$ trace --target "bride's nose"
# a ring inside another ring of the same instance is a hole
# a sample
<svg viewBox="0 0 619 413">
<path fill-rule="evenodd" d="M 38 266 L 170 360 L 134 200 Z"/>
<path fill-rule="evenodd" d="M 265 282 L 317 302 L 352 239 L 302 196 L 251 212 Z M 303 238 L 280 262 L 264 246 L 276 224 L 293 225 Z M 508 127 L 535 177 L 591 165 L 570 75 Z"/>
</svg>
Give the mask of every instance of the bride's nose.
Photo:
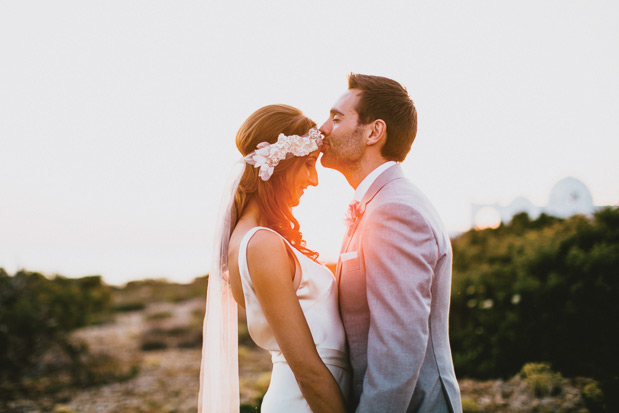
<svg viewBox="0 0 619 413">
<path fill-rule="evenodd" d="M 317 172 L 315 168 L 312 168 L 309 175 L 309 179 L 308 181 L 309 185 L 313 186 L 317 186 L 319 182 Z"/>
</svg>

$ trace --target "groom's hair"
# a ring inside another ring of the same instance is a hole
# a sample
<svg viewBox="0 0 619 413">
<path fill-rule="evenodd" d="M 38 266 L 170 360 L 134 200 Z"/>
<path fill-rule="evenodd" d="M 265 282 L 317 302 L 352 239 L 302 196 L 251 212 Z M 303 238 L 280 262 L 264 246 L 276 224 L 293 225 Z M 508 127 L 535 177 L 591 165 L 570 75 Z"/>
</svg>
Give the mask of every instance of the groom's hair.
<svg viewBox="0 0 619 413">
<path fill-rule="evenodd" d="M 386 123 L 387 137 L 386 142 L 381 150 L 381 155 L 386 159 L 400 162 L 404 160 L 409 152 L 417 132 L 417 114 L 414 104 L 405 88 L 396 81 L 385 77 L 350 73 L 348 77 L 348 89 L 360 89 L 359 100 L 356 108 L 360 124 L 367 124 L 380 118 Z"/>
</svg>

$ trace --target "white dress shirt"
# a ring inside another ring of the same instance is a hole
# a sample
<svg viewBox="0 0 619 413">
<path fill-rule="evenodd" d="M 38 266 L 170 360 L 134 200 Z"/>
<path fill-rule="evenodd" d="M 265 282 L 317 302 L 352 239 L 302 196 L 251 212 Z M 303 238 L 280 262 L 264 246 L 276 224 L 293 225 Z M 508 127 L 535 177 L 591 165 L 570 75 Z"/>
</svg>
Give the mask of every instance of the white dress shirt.
<svg viewBox="0 0 619 413">
<path fill-rule="evenodd" d="M 356 201 L 360 202 L 367 191 L 375 180 L 386 170 L 397 163 L 394 161 L 387 161 L 376 168 L 363 179 L 356 189 L 354 194 L 353 201 Z"/>
</svg>

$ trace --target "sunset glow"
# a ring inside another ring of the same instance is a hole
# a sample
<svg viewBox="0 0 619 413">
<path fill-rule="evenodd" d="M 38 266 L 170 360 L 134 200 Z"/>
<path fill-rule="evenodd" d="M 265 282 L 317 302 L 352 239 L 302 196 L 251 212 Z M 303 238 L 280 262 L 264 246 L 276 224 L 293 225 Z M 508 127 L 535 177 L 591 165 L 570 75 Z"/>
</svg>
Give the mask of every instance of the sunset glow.
<svg viewBox="0 0 619 413">
<path fill-rule="evenodd" d="M 471 204 L 507 204 L 520 195 L 537 205 L 546 205 L 552 186 L 569 175 L 588 185 L 595 205 L 617 204 L 619 82 L 618 24 L 619 2 L 498 2 L 457 3 L 397 1 L 381 8 L 369 2 L 250 2 L 230 3 L 149 1 L 49 2 L 40 1 L 0 3 L 0 49 L 4 58 L 0 70 L 0 142 L 0 266 L 12 273 L 21 268 L 72 277 L 99 274 L 112 284 L 154 276 L 185 282 L 208 272 L 219 199 L 234 163 L 241 159 L 233 141 L 240 125 L 257 108 L 278 102 L 299 107 L 320 126 L 328 117 L 331 106 L 346 88 L 346 74 L 356 72 L 387 76 L 401 82 L 411 94 L 419 112 L 419 131 L 410 154 L 402 166 L 406 175 L 433 202 L 451 235 L 467 231 L 471 224 Z M 319 187 L 308 187 L 295 211 L 308 246 L 326 261 L 335 261 L 345 229 L 342 219 L 354 192 L 339 173 L 318 166 Z M 496 218 L 479 216 L 478 226 L 496 226 Z"/>
</svg>

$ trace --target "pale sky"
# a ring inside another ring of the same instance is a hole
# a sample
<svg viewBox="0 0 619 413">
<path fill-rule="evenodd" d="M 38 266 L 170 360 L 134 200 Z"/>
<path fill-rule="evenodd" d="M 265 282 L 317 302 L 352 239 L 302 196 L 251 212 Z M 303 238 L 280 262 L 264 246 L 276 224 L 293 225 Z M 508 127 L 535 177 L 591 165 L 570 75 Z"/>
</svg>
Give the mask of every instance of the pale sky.
<svg viewBox="0 0 619 413">
<path fill-rule="evenodd" d="M 183 282 L 208 272 L 212 233 L 221 191 L 233 163 L 240 158 L 233 141 L 242 120 L 261 106 L 276 103 L 292 104 L 322 125 L 334 100 L 346 89 L 346 75 L 351 72 L 389 76 L 406 86 L 419 112 L 419 134 L 403 167 L 408 177 L 430 197 L 452 234 L 470 228 L 471 203 L 507 203 L 522 195 L 537 205 L 546 205 L 552 185 L 569 175 L 587 184 L 596 206 L 619 203 L 619 1 L 385 1 L 129 1 L 4 1 L 0 2 L 0 265 L 11 273 L 20 268 L 75 277 L 100 273 L 112 285 L 153 276 Z M 320 186 L 308 190 L 296 212 L 309 247 L 318 251 L 324 261 L 335 261 L 344 230 L 343 215 L 353 192 L 339 173 L 319 167 Z"/>
</svg>

